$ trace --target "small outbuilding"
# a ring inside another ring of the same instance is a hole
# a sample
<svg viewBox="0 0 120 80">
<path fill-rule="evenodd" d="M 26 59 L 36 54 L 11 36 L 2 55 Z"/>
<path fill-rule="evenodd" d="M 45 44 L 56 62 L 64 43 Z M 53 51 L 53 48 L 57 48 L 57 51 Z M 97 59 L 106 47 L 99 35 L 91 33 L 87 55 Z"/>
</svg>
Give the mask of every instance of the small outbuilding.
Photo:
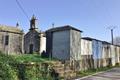
<svg viewBox="0 0 120 80">
<path fill-rule="evenodd" d="M 22 30 L 19 28 L 18 23 L 16 27 L 3 25 L 0 25 L 0 51 L 6 54 L 19 54 L 23 53 L 23 34 L 24 34 Z"/>
<path fill-rule="evenodd" d="M 51 57 L 56 58 L 60 60 L 80 60 L 81 48 L 81 33 L 82 31 L 73 27 L 69 25 L 66 25 L 64 26 L 52 28 L 46 31 L 46 39 L 47 37 L 46 43 L 46 47 L 47 53 L 49 53 Z"/>
</svg>

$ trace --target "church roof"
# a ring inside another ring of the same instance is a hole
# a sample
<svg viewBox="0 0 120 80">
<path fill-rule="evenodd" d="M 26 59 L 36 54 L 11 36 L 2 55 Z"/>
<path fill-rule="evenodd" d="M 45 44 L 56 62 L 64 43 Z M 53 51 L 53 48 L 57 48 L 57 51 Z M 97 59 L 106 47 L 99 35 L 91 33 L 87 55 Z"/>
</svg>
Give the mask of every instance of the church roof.
<svg viewBox="0 0 120 80">
<path fill-rule="evenodd" d="M 17 27 L 10 26 L 2 25 L 0 23 L 0 31 L 5 32 L 16 33 L 20 34 L 24 32 L 23 31 Z"/>
</svg>

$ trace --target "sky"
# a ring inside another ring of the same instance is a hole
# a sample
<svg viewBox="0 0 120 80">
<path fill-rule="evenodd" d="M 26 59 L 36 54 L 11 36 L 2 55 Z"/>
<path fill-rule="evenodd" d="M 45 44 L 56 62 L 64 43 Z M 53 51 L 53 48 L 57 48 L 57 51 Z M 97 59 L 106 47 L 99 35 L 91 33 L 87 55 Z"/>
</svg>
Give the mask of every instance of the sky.
<svg viewBox="0 0 120 80">
<path fill-rule="evenodd" d="M 28 32 L 30 26 L 29 25 L 29 21 L 34 13 L 35 17 L 36 16 L 38 24 L 37 26 L 39 29 L 40 30 L 44 31 L 52 27 L 52 23 L 54 23 L 55 27 L 63 26 L 66 25 L 70 25 L 83 31 L 82 36 L 85 37 L 90 37 L 98 39 L 105 41 L 110 41 L 111 39 L 110 29 L 107 28 L 110 27 L 116 26 L 116 28 L 114 30 L 114 37 L 119 36 L 120 36 L 120 0 L 18 0 L 24 9 L 28 16 L 28 18 L 27 18 L 19 7 L 16 2 L 16 0 L 0 0 L 0 24 L 6 25 L 15 26 L 18 21 L 19 24 L 21 29 L 23 29 L 25 33 Z"/>
</svg>

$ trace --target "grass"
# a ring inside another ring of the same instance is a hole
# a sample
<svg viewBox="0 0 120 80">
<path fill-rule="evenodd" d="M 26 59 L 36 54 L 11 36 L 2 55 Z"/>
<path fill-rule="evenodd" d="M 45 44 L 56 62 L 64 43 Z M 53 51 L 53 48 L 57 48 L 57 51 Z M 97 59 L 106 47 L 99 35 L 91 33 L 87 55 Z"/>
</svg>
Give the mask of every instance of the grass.
<svg viewBox="0 0 120 80">
<path fill-rule="evenodd" d="M 47 62 L 50 61 L 54 61 L 53 59 L 51 60 L 48 58 L 42 58 L 40 55 L 36 54 L 30 54 L 14 55 L 7 55 L 0 52 L 0 80 L 19 80 L 19 79 L 21 80 L 23 76 L 25 78 L 23 79 L 27 78 L 26 80 L 43 80 L 43 76 L 41 76 L 42 71 L 43 72 L 47 72 L 42 70 L 41 71 L 41 67 L 39 67 L 39 65 L 47 61 Z M 35 65 L 24 65 L 24 63 L 28 63 L 28 64 L 32 62 L 35 62 Z M 39 74 L 36 75 L 36 74 L 37 70 Z M 47 75 L 46 78 L 48 78 Z M 42 79 L 37 79 L 40 78 Z M 53 79 L 48 79 L 51 80 Z"/>
<path fill-rule="evenodd" d="M 24 54 L 20 55 L 12 55 L 13 58 L 18 62 L 42 62 L 49 61 L 49 58 L 42 58 L 40 55 L 36 54 Z"/>
<path fill-rule="evenodd" d="M 94 74 L 99 72 L 106 71 L 113 68 L 114 67 L 101 67 L 103 68 L 91 69 L 85 71 L 81 71 L 76 74 L 81 77 L 82 77 Z"/>
<path fill-rule="evenodd" d="M 14 55 L 10 55 L 4 54 L 0 52 L 0 62 L 9 63 L 25 63 L 29 62 L 27 63 L 32 62 L 42 62 L 51 61 L 55 61 L 53 58 L 52 60 L 48 58 L 43 58 L 38 54 L 28 54 Z"/>
<path fill-rule="evenodd" d="M 10 55 L 8 56 L 14 58 L 16 62 L 24 63 L 25 61 L 25 63 L 29 62 L 27 63 L 32 62 L 39 62 L 37 63 L 42 62 L 47 62 L 54 61 L 58 61 L 58 59 L 52 58 L 52 59 L 44 57 L 42 57 L 38 54 L 23 54 L 19 55 Z"/>
</svg>

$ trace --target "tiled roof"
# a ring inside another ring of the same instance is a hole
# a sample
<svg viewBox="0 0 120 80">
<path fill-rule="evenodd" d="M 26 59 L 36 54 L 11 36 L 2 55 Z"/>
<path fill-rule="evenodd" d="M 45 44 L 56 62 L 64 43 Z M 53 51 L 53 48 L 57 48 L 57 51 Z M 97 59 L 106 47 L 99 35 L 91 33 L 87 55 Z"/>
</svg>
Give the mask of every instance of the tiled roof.
<svg viewBox="0 0 120 80">
<path fill-rule="evenodd" d="M 22 30 L 21 30 L 17 27 L 10 26 L 2 25 L 0 23 L 0 31 L 6 32 L 19 33 L 23 33 Z"/>
</svg>

